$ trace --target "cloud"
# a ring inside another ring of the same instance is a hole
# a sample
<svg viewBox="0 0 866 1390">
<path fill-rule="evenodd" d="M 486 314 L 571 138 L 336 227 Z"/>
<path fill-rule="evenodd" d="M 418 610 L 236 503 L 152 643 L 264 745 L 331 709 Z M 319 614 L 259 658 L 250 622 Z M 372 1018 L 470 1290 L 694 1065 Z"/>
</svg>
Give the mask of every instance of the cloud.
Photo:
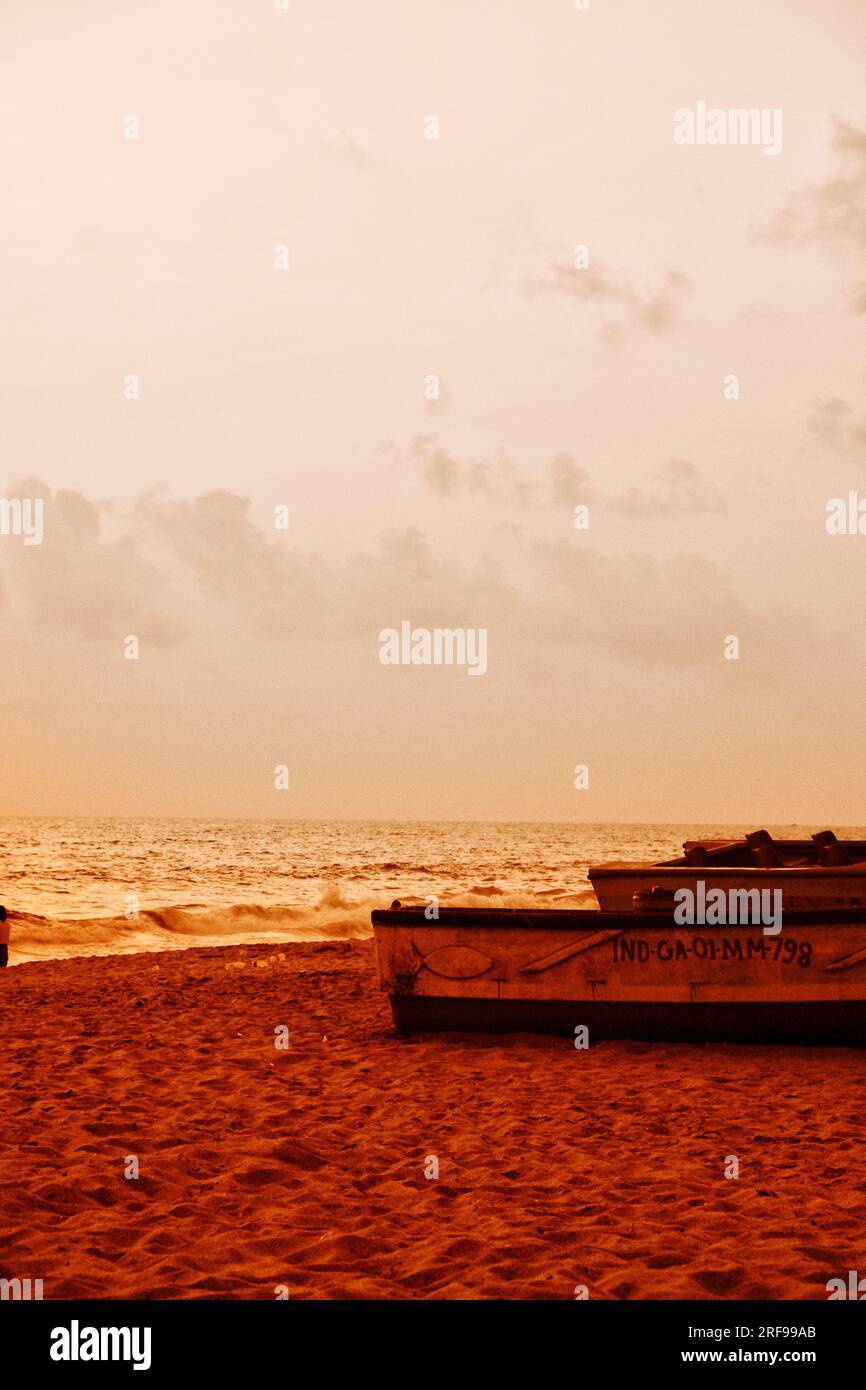
<svg viewBox="0 0 866 1390">
<path fill-rule="evenodd" d="M 4 596 L 12 612 L 26 627 L 44 629 L 64 639 L 119 640 L 130 632 L 156 646 L 169 646 L 182 640 L 187 628 L 177 608 L 173 587 L 158 566 L 143 554 L 130 532 L 114 537 L 103 534 L 102 518 L 108 510 L 94 504 L 78 491 L 60 490 L 52 497 L 50 489 L 38 479 L 22 479 L 7 489 L 7 496 L 41 498 L 44 505 L 44 537 L 40 546 L 24 547 L 16 537 L 3 537 L 0 542 L 4 577 Z"/>
<path fill-rule="evenodd" d="M 836 118 L 829 147 L 837 163 L 837 171 L 832 177 L 791 194 L 772 220 L 764 235 L 770 240 L 814 242 L 840 250 L 847 250 L 866 265 L 866 129 Z M 866 313 L 866 281 L 847 287 L 846 296 L 854 313 Z"/>
<path fill-rule="evenodd" d="M 560 451 L 546 466 L 541 474 L 534 477 L 523 471 L 500 449 L 491 459 L 463 463 L 433 435 L 415 437 L 410 445 L 409 456 L 429 489 L 442 499 L 476 494 L 498 503 L 512 502 L 521 506 L 569 508 L 593 500 L 597 494 L 590 474 L 569 454 Z M 653 471 L 649 487 L 631 487 L 622 493 L 601 501 L 605 505 L 627 516 L 719 514 L 727 509 L 719 490 L 705 479 L 694 463 L 675 456 Z"/>
<path fill-rule="evenodd" d="M 807 426 L 811 436 L 821 444 L 833 448 L 862 446 L 866 441 L 866 416 L 856 417 L 852 406 L 842 398 L 817 398 L 811 403 Z"/>
<path fill-rule="evenodd" d="M 625 515 L 637 517 L 659 515 L 669 516 L 724 512 L 727 506 L 718 490 L 705 480 L 695 465 L 688 460 L 673 458 L 654 471 L 652 489 L 631 487 L 614 499 L 611 505 Z"/>
<path fill-rule="evenodd" d="M 14 536 L 0 540 L 6 585 L 6 635 L 11 647 L 28 646 L 34 671 L 43 659 L 52 665 L 45 644 L 83 642 L 87 649 L 69 669 L 105 672 L 107 659 L 117 665 L 124 636 L 134 632 L 146 647 L 187 648 L 172 669 L 186 671 L 186 687 L 216 699 L 219 690 L 250 689 L 251 670 L 265 683 L 283 669 L 289 650 L 305 665 L 321 650 L 333 666 L 342 642 L 352 642 L 365 652 L 381 629 L 407 618 L 426 626 L 487 626 L 519 665 L 559 649 L 570 658 L 585 643 L 661 665 L 689 666 L 712 660 L 724 634 L 735 632 L 765 654 L 750 667 L 762 670 L 789 638 L 803 641 L 804 614 L 755 610 L 739 598 L 731 576 L 703 556 L 679 556 L 663 564 L 644 555 L 603 554 L 579 540 L 537 541 L 513 547 L 494 534 L 488 548 L 453 560 L 435 553 L 424 533 L 414 525 L 387 531 L 371 549 L 332 558 L 295 551 L 288 536 L 255 522 L 248 498 L 220 490 L 182 501 L 150 492 L 125 514 L 73 492 L 50 493 L 42 484 L 47 500 L 44 544 L 26 549 Z M 661 473 L 664 486 L 680 490 L 687 506 L 703 497 L 693 466 L 674 459 Z M 562 486 L 573 476 L 574 461 L 559 455 L 549 475 Z M 636 515 L 662 504 L 646 493 Z M 107 643 L 114 656 L 97 651 Z"/>
<path fill-rule="evenodd" d="M 591 500 L 592 494 L 592 487 L 589 473 L 576 462 L 572 456 L 565 453 L 558 453 L 548 465 L 547 476 L 551 502 L 557 506 L 571 507 L 579 501 L 584 502 Z"/>
<path fill-rule="evenodd" d="M 428 489 L 440 498 L 454 498 L 460 495 L 479 496 L 498 504 L 512 503 L 522 507 L 551 505 L 570 506 L 579 501 L 587 501 L 591 492 L 590 476 L 570 455 L 561 452 L 554 456 L 540 476 L 533 476 L 521 468 L 500 448 L 491 457 L 461 462 L 441 443 L 435 434 L 414 437 L 408 449 L 408 460 L 415 466 Z"/>
<path fill-rule="evenodd" d="M 368 172 L 372 166 L 373 161 L 367 151 L 352 135 L 346 128 L 342 126 L 338 128 L 341 143 L 333 148 L 333 152 L 342 160 L 359 172 Z"/>
<path fill-rule="evenodd" d="M 730 634 L 739 636 L 750 671 L 772 679 L 784 665 L 785 657 L 802 646 L 803 640 L 818 643 L 810 621 L 797 606 L 753 609 L 738 595 L 731 576 L 705 556 L 683 553 L 663 562 L 641 554 L 611 556 L 559 540 L 537 543 L 536 548 L 545 601 L 536 605 L 532 623 L 536 635 L 572 645 L 586 642 L 628 657 L 636 670 L 638 662 L 679 667 L 705 665 L 714 660 L 722 661 L 722 639 Z"/>
<path fill-rule="evenodd" d="M 688 277 L 677 271 L 667 271 L 654 288 L 643 288 L 629 276 L 611 271 L 594 263 L 584 269 L 561 263 L 552 263 L 544 272 L 524 277 L 524 292 L 531 297 L 542 297 L 599 309 L 606 315 L 612 312 L 619 317 L 605 317 L 603 328 L 604 337 L 614 338 L 620 335 L 626 326 L 635 327 L 659 335 L 674 328 L 681 322 L 682 299 L 689 286 Z"/>
<path fill-rule="evenodd" d="M 435 436 L 416 436 L 410 446 L 410 455 L 418 463 L 423 479 L 430 490 L 442 498 L 455 495 L 459 490 L 462 473 L 462 467 L 447 450 L 438 444 Z"/>
<path fill-rule="evenodd" d="M 381 559 L 384 564 L 394 566 L 402 575 L 420 577 L 430 576 L 436 569 L 436 561 L 426 538 L 417 526 L 390 529 L 382 535 L 379 542 Z"/>
<path fill-rule="evenodd" d="M 460 492 L 484 496 L 491 501 L 529 503 L 537 485 L 525 477 L 503 449 L 499 449 L 493 456 L 462 463 L 457 461 L 438 441 L 435 435 L 415 436 L 410 446 L 410 457 L 419 468 L 423 479 L 429 489 L 441 497 L 451 497 Z"/>
<path fill-rule="evenodd" d="M 204 603 L 219 611 L 221 622 L 229 617 L 249 632 L 281 637 L 315 633 L 319 617 L 332 601 L 333 574 L 323 558 L 294 550 L 286 532 L 262 529 L 252 517 L 250 499 L 224 490 L 216 490 L 191 500 L 176 501 L 151 494 L 141 499 L 130 516 L 130 535 L 142 550 L 155 556 L 172 576 L 180 605 L 192 609 Z"/>
</svg>

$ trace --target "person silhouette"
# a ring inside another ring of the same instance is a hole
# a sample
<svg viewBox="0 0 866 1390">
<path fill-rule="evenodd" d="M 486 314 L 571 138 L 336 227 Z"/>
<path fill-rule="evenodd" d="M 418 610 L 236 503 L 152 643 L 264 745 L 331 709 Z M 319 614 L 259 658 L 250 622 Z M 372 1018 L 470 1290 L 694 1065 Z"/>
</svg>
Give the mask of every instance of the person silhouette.
<svg viewBox="0 0 866 1390">
<path fill-rule="evenodd" d="M 10 935 L 10 928 L 5 907 L 0 904 L 0 967 L 5 967 L 8 963 L 8 946 Z"/>
</svg>

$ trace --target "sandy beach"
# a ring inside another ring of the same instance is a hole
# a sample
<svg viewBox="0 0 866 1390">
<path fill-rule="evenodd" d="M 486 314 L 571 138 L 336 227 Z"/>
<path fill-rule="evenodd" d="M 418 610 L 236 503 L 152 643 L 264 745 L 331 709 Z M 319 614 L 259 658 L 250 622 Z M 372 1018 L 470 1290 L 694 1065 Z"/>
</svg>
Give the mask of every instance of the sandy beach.
<svg viewBox="0 0 866 1390">
<path fill-rule="evenodd" d="M 372 943 L 244 946 L 25 964 L 0 977 L 6 1097 L 0 1122 L 0 1277 L 42 1278 L 45 1298 L 275 1298 L 283 1285 L 291 1298 L 574 1298 L 577 1285 L 597 1299 L 826 1298 L 826 1280 L 861 1266 L 866 1194 L 860 1152 L 866 1097 L 862 1054 L 856 1050 L 600 1043 L 581 1053 L 565 1038 L 397 1034 L 376 983 Z M 739 1158 L 739 1179 L 723 1176 L 730 1155 Z"/>
</svg>

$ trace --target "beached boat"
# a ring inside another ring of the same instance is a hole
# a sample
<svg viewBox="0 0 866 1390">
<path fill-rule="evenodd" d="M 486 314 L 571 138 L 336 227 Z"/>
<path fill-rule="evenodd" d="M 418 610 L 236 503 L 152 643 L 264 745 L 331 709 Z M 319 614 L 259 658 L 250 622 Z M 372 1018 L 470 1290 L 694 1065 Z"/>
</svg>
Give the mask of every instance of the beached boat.
<svg viewBox="0 0 866 1390">
<path fill-rule="evenodd" d="M 667 895 L 672 902 L 675 891 L 686 886 L 695 892 L 700 879 L 708 889 L 780 889 L 784 913 L 829 908 L 866 908 L 866 841 L 838 841 L 832 831 L 823 831 L 808 840 L 773 840 L 765 830 L 756 831 L 737 841 L 699 840 L 684 842 L 682 856 L 657 863 L 609 863 L 589 868 L 589 877 L 602 911 L 630 911 L 635 905 L 635 894 L 655 893 L 656 898 Z"/>
<path fill-rule="evenodd" d="M 770 936 L 758 925 L 681 925 L 670 910 L 621 912 L 439 908 L 436 920 L 428 917 L 429 908 L 397 905 L 372 914 L 380 985 L 389 995 L 394 1022 L 401 1028 L 418 1030 L 539 1031 L 581 1036 L 577 1030 L 587 1027 L 590 1040 L 611 1037 L 860 1044 L 866 1042 L 866 910 L 844 909 L 786 912 L 782 931 Z"/>
</svg>

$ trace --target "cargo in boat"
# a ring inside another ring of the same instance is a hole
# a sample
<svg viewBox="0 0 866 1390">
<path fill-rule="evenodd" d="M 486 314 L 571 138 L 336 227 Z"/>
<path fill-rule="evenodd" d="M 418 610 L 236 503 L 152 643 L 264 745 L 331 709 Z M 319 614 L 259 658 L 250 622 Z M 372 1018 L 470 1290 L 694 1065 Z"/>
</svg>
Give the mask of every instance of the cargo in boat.
<svg viewBox="0 0 866 1390">
<path fill-rule="evenodd" d="M 652 894 L 657 901 L 667 896 L 671 903 L 677 889 L 685 887 L 696 893 L 699 880 L 707 888 L 721 889 L 725 893 L 738 889 L 780 890 L 783 912 L 828 908 L 866 908 L 866 841 L 838 840 L 832 831 L 820 832 L 809 840 L 774 839 L 762 829 L 737 841 L 701 840 L 685 841 L 682 856 L 657 863 L 608 863 L 590 868 L 589 877 L 602 911 L 629 911 L 635 904 L 635 895 Z"/>
</svg>

